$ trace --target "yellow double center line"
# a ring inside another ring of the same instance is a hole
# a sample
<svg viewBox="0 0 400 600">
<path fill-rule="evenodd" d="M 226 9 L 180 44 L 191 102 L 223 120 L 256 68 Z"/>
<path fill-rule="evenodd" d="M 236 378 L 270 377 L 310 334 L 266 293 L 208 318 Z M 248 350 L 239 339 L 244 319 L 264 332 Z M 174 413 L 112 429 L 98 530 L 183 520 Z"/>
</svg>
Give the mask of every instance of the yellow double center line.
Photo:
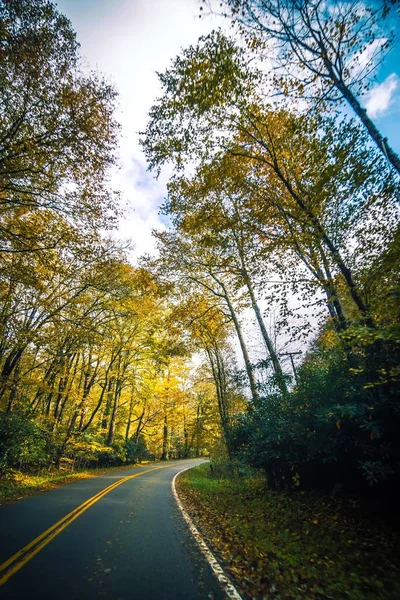
<svg viewBox="0 0 400 600">
<path fill-rule="evenodd" d="M 125 477 L 112 484 L 87 500 L 50 527 L 0 565 L 0 586 L 4 584 L 53 539 L 64 529 L 77 518 L 108 493 L 127 481 L 150 472 L 169 467 L 170 465 L 163 465 Z"/>
</svg>

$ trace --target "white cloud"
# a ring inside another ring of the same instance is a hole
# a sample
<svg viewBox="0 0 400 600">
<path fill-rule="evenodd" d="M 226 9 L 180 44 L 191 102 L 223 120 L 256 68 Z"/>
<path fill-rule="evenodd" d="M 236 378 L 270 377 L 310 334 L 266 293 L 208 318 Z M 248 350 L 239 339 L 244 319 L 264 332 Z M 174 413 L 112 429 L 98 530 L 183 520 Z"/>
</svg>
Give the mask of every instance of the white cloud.
<svg viewBox="0 0 400 600">
<path fill-rule="evenodd" d="M 383 114 L 388 109 L 392 102 L 394 94 L 398 87 L 399 83 L 399 78 L 394 72 L 381 83 L 377 85 L 369 91 L 365 105 L 369 116 L 373 118 Z"/>
<path fill-rule="evenodd" d="M 146 161 L 138 141 L 138 132 L 145 129 L 148 111 L 161 90 L 155 71 L 162 72 L 183 46 L 196 43 L 199 36 L 224 23 L 221 18 L 199 19 L 199 5 L 197 0 L 57 0 L 58 8 L 70 18 L 81 46 L 81 51 L 89 66 L 96 68 L 107 76 L 116 86 L 119 92 L 119 107 L 117 118 L 122 126 L 122 136 L 119 151 L 121 169 L 113 173 L 112 184 L 122 192 L 123 203 L 127 208 L 125 216 L 120 222 L 118 232 L 114 232 L 115 237 L 132 239 L 136 250 L 129 256 L 133 262 L 143 253 L 154 253 L 154 241 L 151 236 L 151 230 L 166 228 L 158 212 L 166 193 L 166 183 L 169 175 L 166 168 L 157 182 L 146 169 Z"/>
<path fill-rule="evenodd" d="M 366 47 L 363 52 L 354 55 L 355 62 L 353 75 L 358 75 L 365 69 L 371 67 L 372 63 L 375 63 L 378 57 L 379 53 L 383 46 L 387 42 L 387 38 L 377 38 Z"/>
</svg>

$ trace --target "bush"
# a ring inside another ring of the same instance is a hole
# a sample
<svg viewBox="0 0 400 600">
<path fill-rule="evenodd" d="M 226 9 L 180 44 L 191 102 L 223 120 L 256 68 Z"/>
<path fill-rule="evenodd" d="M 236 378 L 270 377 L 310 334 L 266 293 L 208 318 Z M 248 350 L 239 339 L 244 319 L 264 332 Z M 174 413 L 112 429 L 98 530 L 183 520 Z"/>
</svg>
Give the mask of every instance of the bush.
<svg viewBox="0 0 400 600">
<path fill-rule="evenodd" d="M 51 458 L 53 446 L 51 439 L 48 433 L 42 430 L 26 416 L 15 413 L 9 414 L 0 414 L 0 468 L 4 470 L 12 469 L 36 470 L 48 464 Z"/>
<path fill-rule="evenodd" d="M 235 456 L 254 467 L 264 469 L 271 487 L 278 489 L 294 487 L 331 489 L 339 485 L 353 492 L 361 492 L 372 497 L 376 493 L 368 488 L 378 485 L 380 492 L 398 477 L 399 445 L 392 433 L 399 425 L 399 418 L 391 391 L 378 390 L 365 384 L 364 370 L 349 370 L 344 353 L 337 347 L 331 347 L 328 351 L 317 344 L 298 371 L 298 386 L 286 397 L 272 394 L 262 399 L 259 406 L 238 418 L 232 430 L 232 445 Z"/>
<path fill-rule="evenodd" d="M 144 460 L 152 460 L 154 455 L 151 455 L 147 448 L 145 439 L 144 439 L 143 435 L 139 435 L 138 439 L 136 440 L 134 435 L 129 439 L 126 445 L 126 460 L 129 462 L 140 462 Z"/>
<path fill-rule="evenodd" d="M 105 445 L 102 439 L 88 434 L 81 434 L 69 442 L 64 458 L 66 458 L 74 461 L 74 467 L 83 468 L 89 468 L 109 466 L 117 466 L 124 463 L 126 456 L 126 448 L 122 439 L 117 441 L 112 447 Z"/>
</svg>

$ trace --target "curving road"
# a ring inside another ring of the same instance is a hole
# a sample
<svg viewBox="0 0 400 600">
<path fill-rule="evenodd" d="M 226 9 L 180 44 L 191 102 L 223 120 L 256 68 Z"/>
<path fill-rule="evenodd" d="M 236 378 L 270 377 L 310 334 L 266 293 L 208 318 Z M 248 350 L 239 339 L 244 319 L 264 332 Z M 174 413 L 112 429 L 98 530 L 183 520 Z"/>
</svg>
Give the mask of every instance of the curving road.
<svg viewBox="0 0 400 600">
<path fill-rule="evenodd" d="M 0 597 L 8 599 L 73 600 L 109 599 L 114 600 L 221 600 L 225 597 L 211 571 L 190 534 L 172 495 L 171 484 L 174 475 L 183 469 L 201 463 L 201 460 L 184 460 L 145 466 L 108 474 L 68 485 L 27 499 L 0 507 L 0 529 L 1 533 L 0 556 Z"/>
</svg>

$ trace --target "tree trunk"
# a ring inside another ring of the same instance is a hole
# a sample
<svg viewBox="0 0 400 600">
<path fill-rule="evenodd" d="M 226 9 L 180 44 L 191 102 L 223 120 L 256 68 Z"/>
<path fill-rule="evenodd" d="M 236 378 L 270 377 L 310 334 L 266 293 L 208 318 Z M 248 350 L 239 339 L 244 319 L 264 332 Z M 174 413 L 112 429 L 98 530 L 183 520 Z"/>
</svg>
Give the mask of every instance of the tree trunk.
<svg viewBox="0 0 400 600">
<path fill-rule="evenodd" d="M 122 386 L 119 378 L 116 382 L 114 397 L 112 403 L 112 407 L 111 414 L 108 431 L 107 440 L 107 445 L 111 447 L 114 442 L 115 431 L 116 425 L 116 420 L 119 403 L 119 400 L 121 392 L 121 388 Z"/>
<path fill-rule="evenodd" d="M 205 347 L 208 356 L 211 368 L 216 389 L 219 413 L 221 424 L 221 429 L 229 459 L 232 460 L 232 454 L 230 441 L 229 420 L 228 404 L 226 394 L 226 384 L 225 371 L 223 363 L 223 359 L 220 355 L 218 348 Z"/>
<path fill-rule="evenodd" d="M 8 382 L 11 375 L 21 359 L 23 353 L 27 345 L 17 348 L 11 351 L 8 356 L 4 364 L 0 377 L 0 399 L 3 397 L 8 387 Z"/>
<path fill-rule="evenodd" d="M 102 419 L 101 428 L 103 431 L 108 429 L 109 423 L 109 417 L 111 412 L 112 398 L 112 394 L 115 378 L 111 376 L 108 383 L 107 387 L 106 396 L 106 404 Z"/>
<path fill-rule="evenodd" d="M 143 408 L 142 412 L 138 420 L 138 422 L 134 436 L 134 441 L 136 445 L 138 442 L 139 436 L 142 430 L 142 426 L 143 420 L 145 413 L 145 408 Z"/>
<path fill-rule="evenodd" d="M 195 447 L 195 457 L 199 459 L 200 453 L 200 441 L 202 425 L 202 421 L 200 417 L 201 411 L 201 406 L 200 403 L 197 407 L 196 421 L 195 440 L 196 438 Z"/>
<path fill-rule="evenodd" d="M 257 302 L 255 296 L 247 271 L 244 268 L 244 277 L 246 286 L 248 290 L 254 312 L 268 353 L 271 359 L 276 378 L 277 384 L 282 394 L 286 396 L 288 392 L 283 372 L 273 344 L 268 334 Z"/>
<path fill-rule="evenodd" d="M 107 389 L 107 406 L 100 418 L 101 428 L 106 430 L 108 421 L 104 424 L 104 418 L 108 415 L 107 408 L 109 405 L 109 394 L 112 377 L 109 381 L 109 374 L 112 366 L 114 362 L 114 359 L 112 359 L 107 368 L 105 374 L 105 379 L 104 384 L 101 391 L 98 402 L 89 419 L 87 423 L 83 425 L 81 430 L 82 432 L 86 431 L 93 421 L 103 402 L 103 400 Z"/>
<path fill-rule="evenodd" d="M 12 410 L 14 401 L 17 391 L 17 387 L 20 369 L 20 367 L 19 362 L 18 364 L 14 371 L 13 382 L 11 386 L 10 392 L 8 400 L 6 412 L 11 414 Z"/>
<path fill-rule="evenodd" d="M 237 334 L 243 357 L 246 371 L 249 381 L 252 398 L 255 405 L 259 404 L 259 398 L 258 394 L 257 387 L 251 363 L 245 343 L 242 332 L 240 324 L 236 316 L 236 314 L 227 292 L 225 285 L 219 280 L 215 278 L 218 282 L 224 292 L 224 297 L 226 302 Z"/>
<path fill-rule="evenodd" d="M 189 435 L 187 427 L 186 416 L 184 413 L 183 417 L 183 421 L 184 441 L 184 447 L 183 458 L 188 458 L 189 454 Z"/>
<path fill-rule="evenodd" d="M 58 469 L 60 466 L 60 462 L 63 455 L 67 446 L 68 442 L 72 435 L 75 424 L 78 414 L 79 413 L 75 412 L 72 417 L 63 441 L 57 450 L 55 460 L 55 467 Z"/>
<path fill-rule="evenodd" d="M 164 416 L 163 431 L 162 456 L 161 454 L 160 460 L 168 460 L 168 423 L 167 416 L 166 413 Z"/>
</svg>

